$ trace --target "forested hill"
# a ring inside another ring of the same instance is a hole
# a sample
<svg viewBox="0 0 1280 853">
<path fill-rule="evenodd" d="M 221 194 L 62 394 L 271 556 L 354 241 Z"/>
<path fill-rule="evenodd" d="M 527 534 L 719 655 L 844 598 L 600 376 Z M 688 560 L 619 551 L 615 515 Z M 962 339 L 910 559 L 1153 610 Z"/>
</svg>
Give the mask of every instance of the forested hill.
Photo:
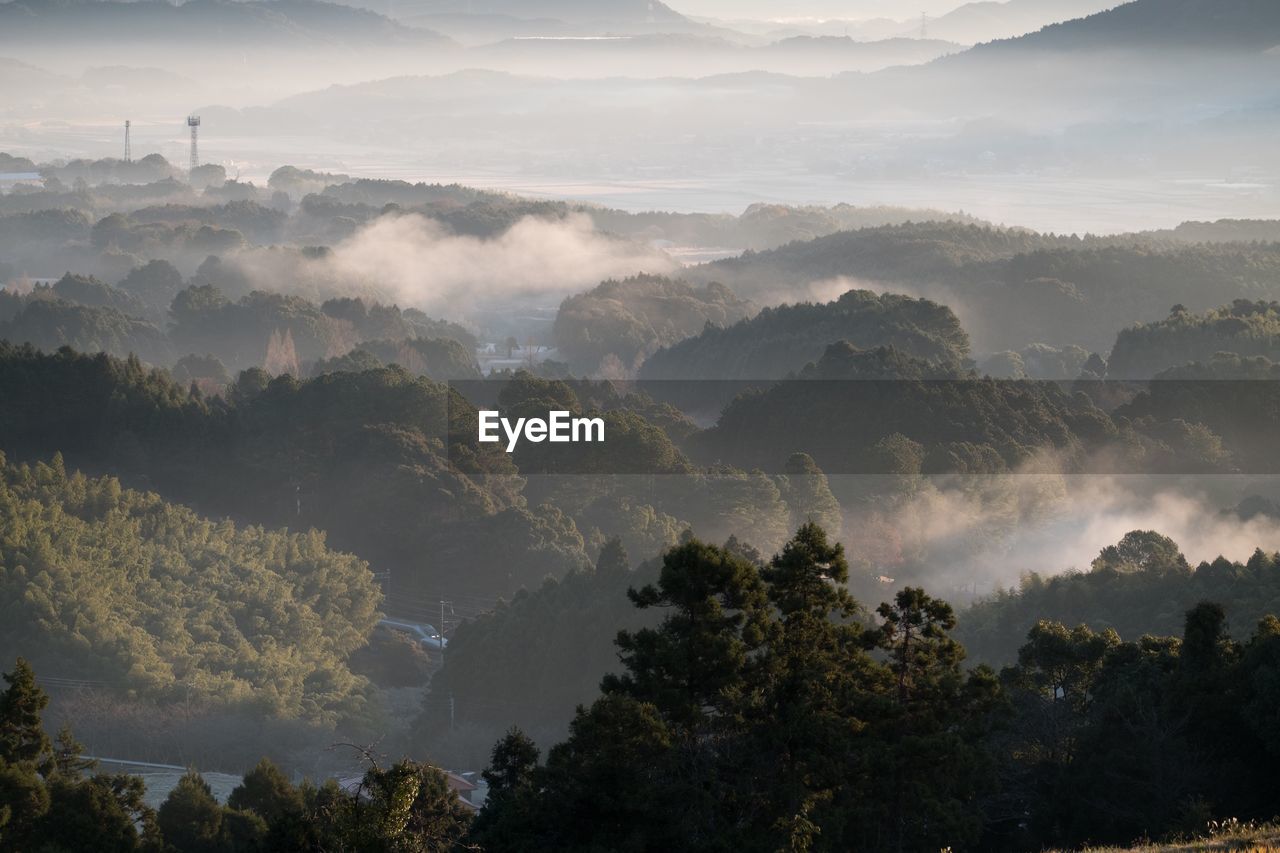
<svg viewBox="0 0 1280 853">
<path fill-rule="evenodd" d="M 1255 300 L 1280 298 L 1280 243 L 1250 242 L 1248 237 L 1220 242 L 1189 243 L 1161 233 L 1095 237 L 1066 236 L 947 223 L 921 223 L 848 231 L 688 269 L 684 275 L 692 281 L 721 281 L 742 296 L 762 303 L 791 301 L 820 287 L 872 282 L 948 305 L 961 317 L 976 352 L 1020 350 L 1030 345 L 1079 346 L 1101 353 L 1108 352 L 1122 328 L 1166 317 L 1173 304 L 1201 312 L 1237 298 Z M 1206 229 L 1222 237 L 1235 232 L 1225 225 Z"/>
<path fill-rule="evenodd" d="M 1071 20 L 1090 15 L 1114 6 L 1118 0 L 994 0 L 980 0 L 966 3 L 936 18 L 929 18 L 927 22 L 928 34 L 932 37 L 967 44 L 1003 37 L 1014 37 L 1037 30 L 1053 22 Z"/>
<path fill-rule="evenodd" d="M 699 334 L 657 351 L 644 364 L 639 375 L 646 380 L 749 380 L 781 378 L 820 358 L 828 345 L 844 339 L 863 349 L 891 345 L 904 353 L 945 366 L 962 366 L 969 354 L 969 338 L 950 308 L 927 300 L 892 294 L 879 295 L 865 290 L 850 290 L 833 302 L 822 304 L 803 303 L 764 309 L 758 315 L 725 327 L 708 324 Z"/>
<path fill-rule="evenodd" d="M 365 562 L 330 550 L 318 532 L 298 534 L 206 520 L 153 494 L 124 490 L 116 479 L 67 474 L 61 457 L 33 467 L 11 465 L 0 456 L 0 658 L 27 657 L 49 675 L 107 685 L 153 699 L 205 701 L 228 705 L 251 704 L 273 715 L 330 721 L 362 712 L 367 683 L 348 669 L 347 656 L 364 645 L 376 621 L 381 594 Z"/>
<path fill-rule="evenodd" d="M 572 369 L 590 374 L 610 374 L 610 365 L 617 376 L 633 370 L 643 358 L 659 347 L 673 344 L 697 334 L 705 325 L 726 326 L 753 314 L 752 304 L 738 298 L 725 286 L 714 283 L 696 289 L 683 281 L 654 276 L 642 275 L 621 281 L 608 281 L 589 291 L 565 299 L 557 314 L 553 332 L 560 352 Z"/>
<path fill-rule="evenodd" d="M 1261 356 L 1273 361 L 1280 361 L 1280 302 L 1238 299 L 1230 304 L 1199 314 L 1190 312 L 1182 305 L 1175 305 L 1167 318 L 1153 322 L 1133 326 L 1120 331 L 1108 361 L 1109 375 L 1114 378 L 1139 378 L 1153 376 L 1165 370 L 1193 362 L 1209 364 L 1219 352 L 1248 358 Z M 1237 378 L 1252 378 L 1246 372 Z"/>
<path fill-rule="evenodd" d="M 1069 397 L 1054 385 L 1045 383 L 976 381 L 963 373 L 913 358 L 889 347 L 863 351 L 843 341 L 829 346 L 821 358 L 798 373 L 796 381 L 784 381 L 760 393 L 743 393 L 727 407 L 716 426 L 695 436 L 690 443 L 695 459 L 716 459 L 746 467 L 778 465 L 787 452 L 806 451 L 825 472 L 907 475 L 952 472 L 989 474 L 1013 469 L 1040 448 L 1066 450 L 1113 439 L 1117 432 L 1109 417 L 1081 395 Z"/>
<path fill-rule="evenodd" d="M 163 0 L 124 2 L 117 0 L 16 0 L 0 5 L 0 44 L 36 39 L 63 42 L 93 41 L 104 45 L 114 40 L 126 42 L 178 40 L 197 43 L 216 34 L 228 44 L 287 47 L 382 46 L 440 46 L 452 43 L 443 36 L 427 30 L 408 27 L 373 12 L 316 0 L 252 0 L 228 3 L 215 0 L 195 0 L 177 5 Z"/>
<path fill-rule="evenodd" d="M 1172 49 L 1263 51 L 1280 43 L 1280 6 L 1271 0 L 1135 0 L 1085 18 L 1059 23 L 1020 37 L 977 47 L 971 53 L 973 58 L 986 57 L 1010 51 L 1071 51 L 1133 49 L 1167 50 Z"/>
<path fill-rule="evenodd" d="M 936 222 L 923 222 L 844 231 L 805 242 L 794 242 L 778 248 L 711 263 L 698 270 L 709 278 L 719 278 L 749 296 L 774 284 L 779 276 L 785 281 L 801 276 L 811 280 L 846 275 L 870 279 L 927 280 L 969 265 L 994 261 L 1038 249 L 1081 245 L 1080 239 L 1042 235 L 1024 229 L 1001 229 L 983 225 Z"/>
<path fill-rule="evenodd" d="M 975 661 L 998 665 L 1012 662 L 1027 635 L 1042 619 L 1073 626 L 1086 625 L 1096 631 L 1115 630 L 1123 637 L 1157 636 L 1175 633 L 1184 613 L 1201 601 L 1220 602 L 1236 635 L 1244 636 L 1266 616 L 1280 608 L 1280 555 L 1257 549 L 1245 563 L 1219 558 L 1192 568 L 1172 539 L 1152 531 L 1131 531 L 1118 544 L 1106 547 L 1087 569 L 1049 577 L 1031 572 L 1016 587 L 1003 590 L 974 604 L 960 616 L 958 634 Z"/>
<path fill-rule="evenodd" d="M 328 374 L 303 383 L 287 375 L 273 379 L 259 369 L 244 372 L 223 396 L 210 399 L 177 385 L 162 371 L 146 371 L 138 361 L 79 355 L 67 350 L 51 355 L 0 343 L 0 446 L 14 458 L 44 458 L 61 451 L 75 468 L 114 472 L 205 512 L 267 525 L 311 526 L 327 531 L 333 544 L 383 567 L 412 567 L 422 583 L 449 578 L 452 590 L 495 593 L 583 563 L 582 540 L 571 521 L 556 512 L 525 507 L 520 480 L 509 456 L 494 445 L 475 445 L 475 410 L 443 386 L 397 368 Z M 466 542 L 470 548 L 463 573 L 446 555 Z M 510 547 L 517 547 L 523 558 L 515 571 Z"/>
</svg>

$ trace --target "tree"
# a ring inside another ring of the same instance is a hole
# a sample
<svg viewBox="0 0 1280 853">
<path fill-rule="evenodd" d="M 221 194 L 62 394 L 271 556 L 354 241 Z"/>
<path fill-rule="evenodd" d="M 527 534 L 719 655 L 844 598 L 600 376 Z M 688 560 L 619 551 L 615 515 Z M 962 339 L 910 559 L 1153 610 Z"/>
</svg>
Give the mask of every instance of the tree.
<svg viewBox="0 0 1280 853">
<path fill-rule="evenodd" d="M 243 840 L 244 820 L 227 820 L 229 810 L 220 805 L 214 797 L 209 786 L 196 771 L 190 770 L 184 775 L 159 808 L 157 822 L 166 843 L 185 853 L 222 853 L 237 848 Z M 259 836 L 265 833 L 265 825 L 259 825 Z"/>
<path fill-rule="evenodd" d="M 485 805 L 474 821 L 469 836 L 482 849 L 517 849 L 523 844 L 530 844 L 539 834 L 539 819 L 537 798 L 540 770 L 538 764 L 539 750 L 535 743 L 517 727 L 512 727 L 494 747 L 489 764 L 482 773 L 482 777 L 489 787 Z"/>
<path fill-rule="evenodd" d="M 140 777 L 122 775 L 99 775 L 83 780 L 60 776 L 50 782 L 50 809 L 38 828 L 37 843 L 41 850 L 91 850 L 103 853 L 133 853 L 137 851 L 153 851 L 157 853 L 163 849 L 154 811 L 144 801 L 145 785 Z"/>
<path fill-rule="evenodd" d="M 150 305 L 158 308 L 161 313 L 170 306 L 174 298 L 184 287 L 182 275 L 172 264 L 165 260 L 155 259 L 142 266 L 134 268 L 119 284 L 120 288 L 137 296 Z"/>
<path fill-rule="evenodd" d="M 883 603 L 876 610 L 884 622 L 866 633 L 867 646 L 884 650 L 889 655 L 889 666 L 895 678 L 897 701 L 905 706 L 915 697 L 928 694 L 939 686 L 938 679 L 949 674 L 962 658 L 964 650 L 947 634 L 956 624 L 954 612 L 948 603 L 930 597 L 920 588 L 907 587 L 900 591 L 892 604 Z"/>
<path fill-rule="evenodd" d="M 76 740 L 69 726 L 65 723 L 58 731 L 53 752 L 53 773 L 69 779 L 78 780 L 83 776 L 84 772 L 96 767 L 97 761 L 83 757 L 85 750 L 84 746 Z"/>
<path fill-rule="evenodd" d="M 1099 634 L 1082 625 L 1070 630 L 1058 623 L 1040 620 L 1027 635 L 1027 642 L 1018 652 L 1018 666 L 1010 672 L 1010 683 L 1034 698 L 1043 707 L 1025 716 L 1042 721 L 1043 727 L 1027 735 L 1035 754 L 1048 764 L 1068 764 L 1074 759 L 1078 731 L 1087 721 L 1095 682 L 1106 654 L 1121 643 L 1119 637 L 1112 629 Z"/>
<path fill-rule="evenodd" d="M 817 523 L 834 537 L 839 537 L 843 521 L 840 505 L 831 490 L 826 476 L 807 453 L 794 453 L 787 460 L 779 486 L 782 497 L 790 510 L 790 529 L 797 529 L 809 522 Z"/>
<path fill-rule="evenodd" d="M 977 799 L 994 784 L 986 746 L 987 723 L 999 686 L 987 668 L 966 677 L 959 669 L 961 651 L 945 633 L 955 621 L 948 606 L 914 590 L 881 610 L 889 627 L 869 631 L 851 621 L 858 607 L 844 587 L 849 571 L 842 549 L 817 524 L 805 524 L 764 568 L 730 549 L 709 546 L 691 537 L 665 554 L 657 583 L 628 593 L 636 607 L 668 609 L 657 627 L 619 633 L 618 644 L 625 672 L 604 678 L 601 698 L 575 715 L 568 739 L 551 750 L 545 767 L 534 767 L 535 751 L 510 734 L 493 753 L 504 780 L 475 825 L 488 850 L 775 850 L 920 849 L 977 841 L 982 825 Z M 902 678 L 866 653 L 868 640 L 904 662 Z"/>
<path fill-rule="evenodd" d="M 866 723 L 859 716 L 868 709 L 860 697 L 876 685 L 875 666 L 861 648 L 861 629 L 849 620 L 858 606 L 847 591 L 848 567 L 841 544 L 829 542 L 822 526 L 807 522 L 760 573 L 781 621 L 772 627 L 769 645 L 751 679 L 760 703 L 745 710 L 752 723 L 743 776 L 766 781 L 753 783 L 755 790 L 738 794 L 751 805 L 755 836 L 768 840 L 772 849 L 811 850 L 817 842 L 824 825 L 840 822 L 829 806 L 839 790 L 860 787 L 861 770 L 855 757 L 861 750 L 858 731 Z"/>
<path fill-rule="evenodd" d="M 262 758 L 252 770 L 244 776 L 242 783 L 231 792 L 226 805 L 232 809 L 253 811 L 271 826 L 286 820 L 298 820 L 303 810 L 303 802 L 301 794 L 275 765 L 268 758 Z"/>
<path fill-rule="evenodd" d="M 712 718 L 731 715 L 733 698 L 745 687 L 745 669 L 749 656 L 763 644 L 768 617 L 766 592 L 754 565 L 719 548 L 693 539 L 666 552 L 657 584 L 627 591 L 630 599 L 637 608 L 661 607 L 669 609 L 659 628 L 618 633 L 619 656 L 627 673 L 606 676 L 601 686 L 604 693 L 622 693 L 653 704 L 664 717 L 689 738 Z"/>
<path fill-rule="evenodd" d="M 621 538 L 615 536 L 607 540 L 601 549 L 595 567 L 596 573 L 601 576 L 622 576 L 630 572 L 630 565 L 626 550 L 623 546 Z"/>
<path fill-rule="evenodd" d="M 458 800 L 456 792 L 449 786 L 446 774 L 437 768 L 403 760 L 384 770 L 375 766 L 367 771 L 357 791 L 341 803 L 341 807 L 333 817 L 335 831 L 344 849 L 356 851 L 395 851 L 399 853 L 441 853 L 454 849 L 465 835 L 471 818 L 470 812 Z"/>
<path fill-rule="evenodd" d="M 988 667 L 979 667 L 967 674 L 960 672 L 964 649 L 948 635 L 956 621 L 951 605 L 927 595 L 922 589 L 906 587 L 876 610 L 883 623 L 864 632 L 864 644 L 886 653 L 886 678 L 879 708 L 871 714 L 867 771 L 877 781 L 863 802 L 844 801 L 852 816 L 848 820 L 850 839 L 860 839 L 857 845 L 902 851 L 976 842 L 983 828 L 979 797 L 995 789 L 994 765 L 987 750 L 988 730 L 1000 696 L 998 680 Z"/>
<path fill-rule="evenodd" d="M 517 727 L 513 727 L 494 747 L 490 764 L 482 773 L 482 777 L 489 786 L 489 796 L 503 797 L 514 793 L 530 783 L 533 770 L 538 766 L 539 750 L 535 743 Z"/>
<path fill-rule="evenodd" d="M 51 806 L 48 788 L 30 763 L 10 764 L 0 760 L 0 848 L 20 850 Z"/>
<path fill-rule="evenodd" d="M 41 716 L 49 701 L 48 696 L 36 682 L 34 671 L 24 658 L 19 657 L 15 663 L 13 671 L 2 676 L 9 686 L 0 697 L 0 762 L 12 765 L 22 764 L 43 765 L 52 758 L 52 744 L 42 725 Z"/>
<path fill-rule="evenodd" d="M 1153 531 L 1130 531 L 1115 545 L 1105 547 L 1091 565 L 1094 571 L 1173 573 L 1185 574 L 1190 572 L 1190 567 L 1174 541 L 1168 537 Z"/>
</svg>

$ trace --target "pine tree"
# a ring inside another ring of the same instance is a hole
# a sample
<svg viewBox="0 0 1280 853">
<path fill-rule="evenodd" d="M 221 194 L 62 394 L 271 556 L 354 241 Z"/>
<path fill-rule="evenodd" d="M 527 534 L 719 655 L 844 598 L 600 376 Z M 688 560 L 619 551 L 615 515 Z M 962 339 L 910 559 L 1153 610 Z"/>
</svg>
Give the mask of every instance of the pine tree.
<svg viewBox="0 0 1280 853">
<path fill-rule="evenodd" d="M 691 737 L 712 718 L 732 716 L 734 697 L 744 689 L 747 659 L 764 641 L 769 615 L 765 590 L 754 565 L 717 547 L 692 539 L 666 553 L 657 584 L 627 593 L 638 608 L 662 607 L 670 610 L 658 628 L 619 633 L 617 643 L 626 674 L 606 676 L 601 686 L 605 693 L 623 693 L 654 705 L 667 720 Z"/>
<path fill-rule="evenodd" d="M 300 793 L 269 758 L 262 758 L 254 768 L 244 776 L 242 783 L 231 792 L 226 805 L 232 809 L 253 811 L 271 825 L 283 820 L 299 816 L 303 810 L 303 801 Z"/>
<path fill-rule="evenodd" d="M 0 761 L 10 764 L 28 763 L 39 764 L 52 758 L 52 745 L 42 726 L 42 714 L 49 701 L 48 696 L 36 682 L 34 672 L 25 659 L 20 657 L 16 660 L 13 672 L 3 675 L 9 687 L 0 697 Z"/>
<path fill-rule="evenodd" d="M 602 577 L 616 577 L 623 576 L 630 572 L 630 565 L 628 556 L 620 537 L 614 536 L 606 541 L 602 547 L 596 562 L 596 574 Z"/>
<path fill-rule="evenodd" d="M 196 771 L 191 770 L 184 775 L 159 808 L 157 817 L 159 827 L 167 844 L 187 853 L 216 853 L 223 849 L 223 824 L 224 810 L 215 799 L 209 786 Z"/>
</svg>

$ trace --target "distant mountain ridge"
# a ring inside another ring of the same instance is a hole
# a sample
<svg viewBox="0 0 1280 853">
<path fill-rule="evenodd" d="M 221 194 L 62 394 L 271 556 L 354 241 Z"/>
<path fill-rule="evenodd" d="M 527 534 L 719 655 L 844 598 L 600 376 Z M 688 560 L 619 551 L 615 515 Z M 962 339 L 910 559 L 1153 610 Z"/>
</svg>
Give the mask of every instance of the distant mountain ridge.
<svg viewBox="0 0 1280 853">
<path fill-rule="evenodd" d="M 929 38 L 971 43 L 1016 37 L 1036 31 L 1048 25 L 1080 18 L 1113 8 L 1128 0 L 1007 0 L 1001 3 L 994 0 L 979 0 L 961 6 L 939 17 L 926 19 L 925 29 Z M 903 35 L 916 35 L 919 31 L 914 28 Z"/>
<path fill-rule="evenodd" d="M 615 21 L 635 23 L 688 23 L 688 19 L 659 0 L 421 0 L 416 4 L 424 13 L 435 14 L 502 15 L 522 19 L 557 19 L 569 22 L 594 21 Z"/>
<path fill-rule="evenodd" d="M 377 13 L 319 0 L 247 0 L 233 3 L 222 0 L 193 0 L 178 6 L 163 0 L 16 0 L 0 4 L 0 44 L 38 38 L 76 41 L 86 38 L 105 43 L 114 39 L 131 42 L 165 39 L 200 41 L 217 38 L 221 44 L 250 45 L 265 43 L 300 46 L 372 44 L 407 46 L 449 43 L 441 34 L 400 24 Z"/>
<path fill-rule="evenodd" d="M 1199 49 L 1216 48 L 1261 51 L 1280 45 L 1280 3 L 1275 0 L 1135 0 L 1129 3 L 1084 18 L 1051 25 L 1037 32 L 976 47 L 971 54 L 987 56 L 999 51 L 1016 50 L 1062 51 L 1138 48 Z"/>
</svg>

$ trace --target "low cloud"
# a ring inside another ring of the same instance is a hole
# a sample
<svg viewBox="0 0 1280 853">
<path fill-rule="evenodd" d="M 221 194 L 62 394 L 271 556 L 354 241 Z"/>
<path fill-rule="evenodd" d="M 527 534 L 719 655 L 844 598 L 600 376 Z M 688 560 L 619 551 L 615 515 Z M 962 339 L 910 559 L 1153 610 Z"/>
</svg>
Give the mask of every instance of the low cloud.
<svg viewBox="0 0 1280 853">
<path fill-rule="evenodd" d="M 876 529 L 891 531 L 895 547 L 881 554 L 885 573 L 893 576 L 895 569 L 918 566 L 932 588 L 986 592 L 1013 585 L 1026 573 L 1056 574 L 1070 569 L 1087 570 L 1102 548 L 1117 542 L 1130 530 L 1154 530 L 1173 539 L 1193 566 L 1220 556 L 1243 562 L 1259 547 L 1266 551 L 1280 550 L 1280 521 L 1261 515 L 1245 521 L 1229 510 L 1249 495 L 1273 495 L 1280 491 L 1280 478 L 1210 477 L 1186 478 L 1136 476 L 1021 473 L 964 480 L 927 479 L 915 495 L 891 511 L 874 513 Z M 848 519 L 845 531 L 856 554 L 859 526 L 866 526 L 866 517 Z"/>
<path fill-rule="evenodd" d="M 459 318 L 515 300 L 534 298 L 552 304 L 565 295 L 595 286 L 602 280 L 645 272 L 661 274 L 676 271 L 677 263 L 656 249 L 596 232 L 587 216 L 575 215 L 559 221 L 526 216 L 497 237 L 487 238 L 454 235 L 426 216 L 412 215 L 382 216 L 336 246 L 324 262 L 313 265 L 310 274 L 348 293 L 353 286 L 371 288 L 404 307 L 416 307 L 432 315 Z"/>
</svg>

